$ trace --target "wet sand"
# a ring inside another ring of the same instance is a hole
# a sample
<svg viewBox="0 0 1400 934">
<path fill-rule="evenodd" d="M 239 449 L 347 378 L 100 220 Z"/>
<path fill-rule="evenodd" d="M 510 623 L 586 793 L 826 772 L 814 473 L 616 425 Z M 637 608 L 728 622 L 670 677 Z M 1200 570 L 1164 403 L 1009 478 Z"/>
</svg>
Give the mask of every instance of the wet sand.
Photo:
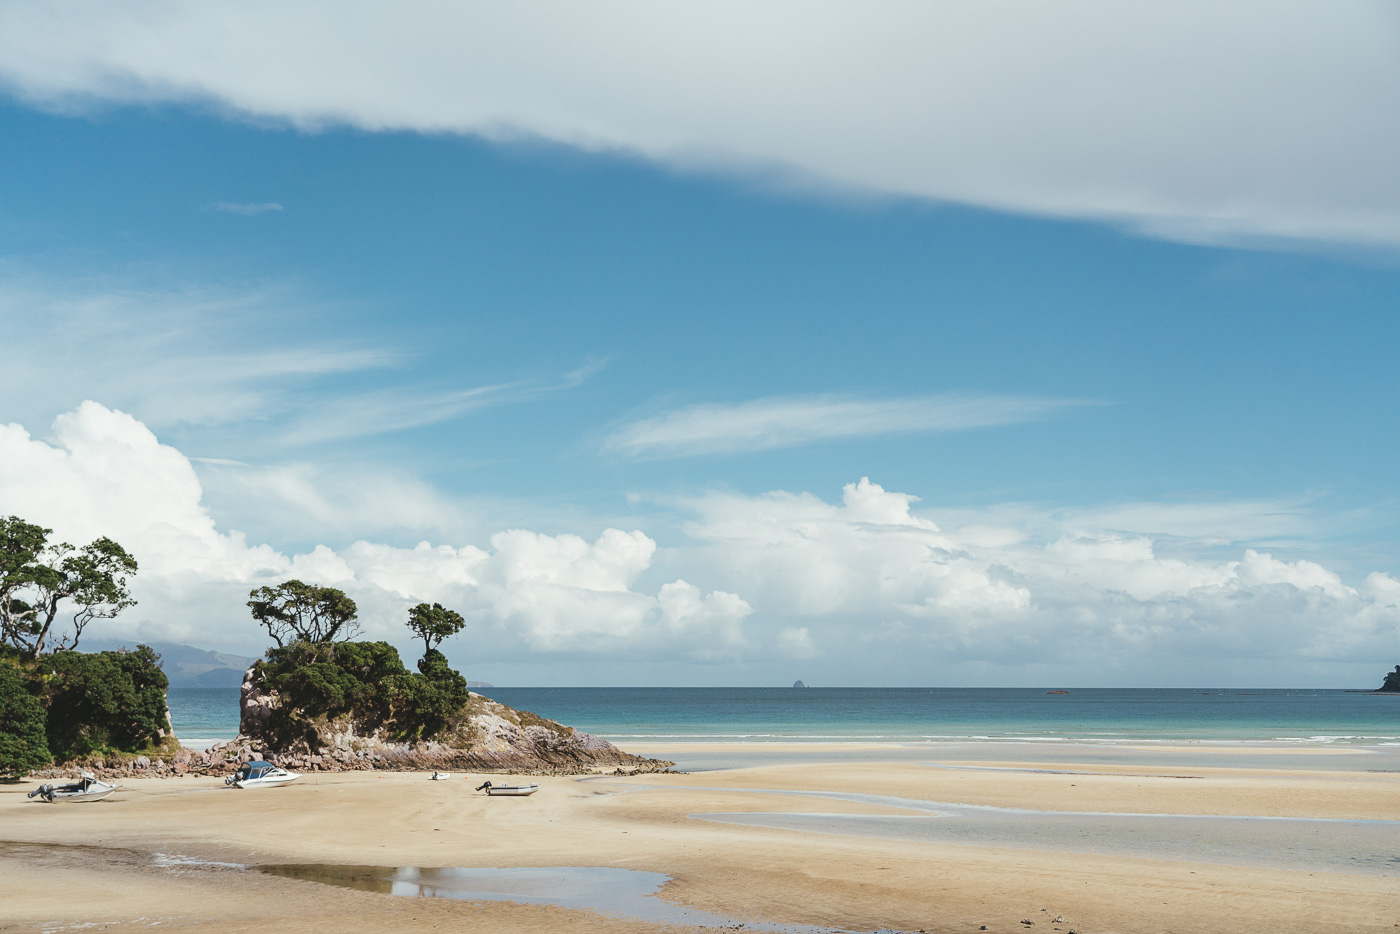
<svg viewBox="0 0 1400 934">
<path fill-rule="evenodd" d="M 607 867 L 665 874 L 660 898 L 738 923 L 767 922 L 843 930 L 1010 931 L 1389 931 L 1400 922 L 1400 861 L 1392 872 L 1382 861 L 1350 872 L 1310 821 L 1261 823 L 1218 819 L 1223 816 L 1361 821 L 1381 840 L 1400 827 L 1400 772 L 1329 768 L 1352 755 L 1293 755 L 1290 768 L 1177 767 L 1159 748 L 1146 761 L 1077 762 L 1062 748 L 1036 762 L 993 745 L 907 759 L 903 750 L 866 744 L 806 752 L 794 762 L 769 749 L 761 766 L 677 775 L 540 779 L 542 791 L 530 798 L 487 798 L 471 791 L 486 775 L 430 783 L 424 773 L 317 773 L 284 788 L 238 791 L 210 779 L 132 780 L 108 802 L 53 806 L 24 798 L 36 781 L 0 788 L 0 931 L 175 929 L 343 931 L 658 931 L 665 925 L 547 904 L 406 897 L 258 872 L 256 866 L 336 864 L 369 867 Z M 1144 815 L 1211 815 L 1205 834 L 1240 838 L 1223 861 L 1168 844 L 1134 853 L 1084 851 L 1073 830 L 1087 813 L 1140 816 L 1108 819 L 1108 844 L 1142 833 Z M 919 838 L 910 828 L 940 826 L 924 807 L 929 801 L 962 807 L 964 840 Z M 1242 827 L 1262 827 L 1282 836 L 1302 862 L 1294 869 L 1249 864 L 1278 844 L 1254 844 Z M 1053 818 L 1069 835 L 1045 833 L 1015 809 Z M 1000 821 L 998 834 L 979 834 L 977 819 Z M 733 821 L 786 822 L 791 826 L 751 826 Z"/>
</svg>

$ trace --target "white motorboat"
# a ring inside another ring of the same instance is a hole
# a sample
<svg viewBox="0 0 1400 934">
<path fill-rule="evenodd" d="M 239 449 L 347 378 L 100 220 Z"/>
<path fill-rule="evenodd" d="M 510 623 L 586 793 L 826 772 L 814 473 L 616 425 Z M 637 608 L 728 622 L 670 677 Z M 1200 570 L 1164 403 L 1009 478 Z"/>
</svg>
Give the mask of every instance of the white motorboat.
<svg viewBox="0 0 1400 934">
<path fill-rule="evenodd" d="M 517 785 L 497 784 L 487 781 L 474 790 L 485 790 L 489 796 L 526 796 L 534 794 L 539 788 L 538 783 L 522 784 Z"/>
<path fill-rule="evenodd" d="M 430 780 L 435 781 L 444 781 L 452 779 L 451 773 L 444 772 L 435 770 Z"/>
<path fill-rule="evenodd" d="M 290 772 L 265 761 L 255 760 L 244 764 L 231 776 L 226 777 L 225 784 L 240 788 L 268 787 L 287 784 L 301 777 L 299 773 Z"/>
<path fill-rule="evenodd" d="M 91 772 L 82 771 L 78 782 L 57 786 L 50 784 L 44 784 L 28 794 L 28 798 L 42 797 L 44 801 L 51 803 L 74 803 L 103 800 L 120 787 L 100 781 Z"/>
</svg>

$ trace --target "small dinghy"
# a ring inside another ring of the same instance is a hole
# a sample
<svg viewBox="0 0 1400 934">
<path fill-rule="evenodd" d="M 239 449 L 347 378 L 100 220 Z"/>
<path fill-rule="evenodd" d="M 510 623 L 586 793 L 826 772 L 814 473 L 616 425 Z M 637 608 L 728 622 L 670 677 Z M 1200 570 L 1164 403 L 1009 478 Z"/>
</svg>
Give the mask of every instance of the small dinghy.
<svg viewBox="0 0 1400 934">
<path fill-rule="evenodd" d="M 488 781 L 474 789 L 478 791 L 485 790 L 489 796 L 527 796 L 535 793 L 539 787 L 538 783 L 516 785 L 496 784 Z"/>
<path fill-rule="evenodd" d="M 103 800 L 120 787 L 100 781 L 91 772 L 82 771 L 78 782 L 65 785 L 44 784 L 27 795 L 28 798 L 42 797 L 44 801 L 51 803 L 74 803 Z"/>
<path fill-rule="evenodd" d="M 231 776 L 226 777 L 225 784 L 240 788 L 268 787 L 287 784 L 301 777 L 298 773 L 290 772 L 265 761 L 256 760 L 245 763 Z"/>
<path fill-rule="evenodd" d="M 433 775 L 431 776 L 430 780 L 435 781 L 443 781 L 448 780 L 452 777 L 450 773 L 438 771 L 434 771 Z"/>
</svg>

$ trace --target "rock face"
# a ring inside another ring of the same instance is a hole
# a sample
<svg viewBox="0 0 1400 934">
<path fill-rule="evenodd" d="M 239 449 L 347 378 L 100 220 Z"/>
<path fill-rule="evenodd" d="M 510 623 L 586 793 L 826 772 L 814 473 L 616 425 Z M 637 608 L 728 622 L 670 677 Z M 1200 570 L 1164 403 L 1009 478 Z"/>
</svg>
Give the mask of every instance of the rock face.
<svg viewBox="0 0 1400 934">
<path fill-rule="evenodd" d="M 204 756 L 224 757 L 234 764 L 259 756 L 287 769 L 336 771 L 362 769 L 441 770 L 543 774 L 578 774 L 609 768 L 627 771 L 662 771 L 674 763 L 628 754 L 600 738 L 471 693 L 460 724 L 447 735 L 423 742 L 405 743 L 372 731 L 357 730 L 348 717 L 335 720 L 317 719 L 315 736 L 290 748 L 270 749 L 262 731 L 281 701 L 277 694 L 264 686 L 257 668 L 248 668 L 240 694 L 240 737 L 210 750 Z"/>
<path fill-rule="evenodd" d="M 1394 671 L 1385 675 L 1382 686 L 1378 690 L 1381 692 L 1389 692 L 1400 693 L 1400 665 L 1397 665 Z"/>
<path fill-rule="evenodd" d="M 628 754 L 600 738 L 471 693 L 461 722 L 449 735 L 429 742 L 401 743 L 374 732 L 358 732 L 348 720 L 318 720 L 315 739 L 285 749 L 273 749 L 261 733 L 281 701 L 275 692 L 265 689 L 256 667 L 245 672 L 240 693 L 240 736 L 199 753 L 183 747 L 167 758 L 113 754 L 104 758 L 90 757 L 33 773 L 36 777 L 63 778 L 82 768 L 102 778 L 207 776 L 231 774 L 243 762 L 262 758 L 294 771 L 433 770 L 523 774 L 581 774 L 603 771 L 625 774 L 665 771 L 675 763 Z"/>
</svg>

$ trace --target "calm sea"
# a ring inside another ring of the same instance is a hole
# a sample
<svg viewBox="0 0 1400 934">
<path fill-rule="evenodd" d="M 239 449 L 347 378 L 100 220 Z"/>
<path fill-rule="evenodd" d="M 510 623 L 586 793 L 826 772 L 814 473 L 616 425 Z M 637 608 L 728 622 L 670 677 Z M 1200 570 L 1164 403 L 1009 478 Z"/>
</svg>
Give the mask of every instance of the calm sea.
<svg viewBox="0 0 1400 934">
<path fill-rule="evenodd" d="M 1078 689 L 1066 694 L 1049 694 L 1043 689 L 946 688 L 493 688 L 485 692 L 496 700 L 617 741 L 694 742 L 835 742 L 1042 741 L 1109 744 L 1183 741 L 1400 746 L 1400 695 L 1381 696 L 1336 690 Z M 238 728 L 237 689 L 171 689 L 169 699 L 175 732 L 187 746 L 198 748 L 235 736 Z"/>
</svg>

